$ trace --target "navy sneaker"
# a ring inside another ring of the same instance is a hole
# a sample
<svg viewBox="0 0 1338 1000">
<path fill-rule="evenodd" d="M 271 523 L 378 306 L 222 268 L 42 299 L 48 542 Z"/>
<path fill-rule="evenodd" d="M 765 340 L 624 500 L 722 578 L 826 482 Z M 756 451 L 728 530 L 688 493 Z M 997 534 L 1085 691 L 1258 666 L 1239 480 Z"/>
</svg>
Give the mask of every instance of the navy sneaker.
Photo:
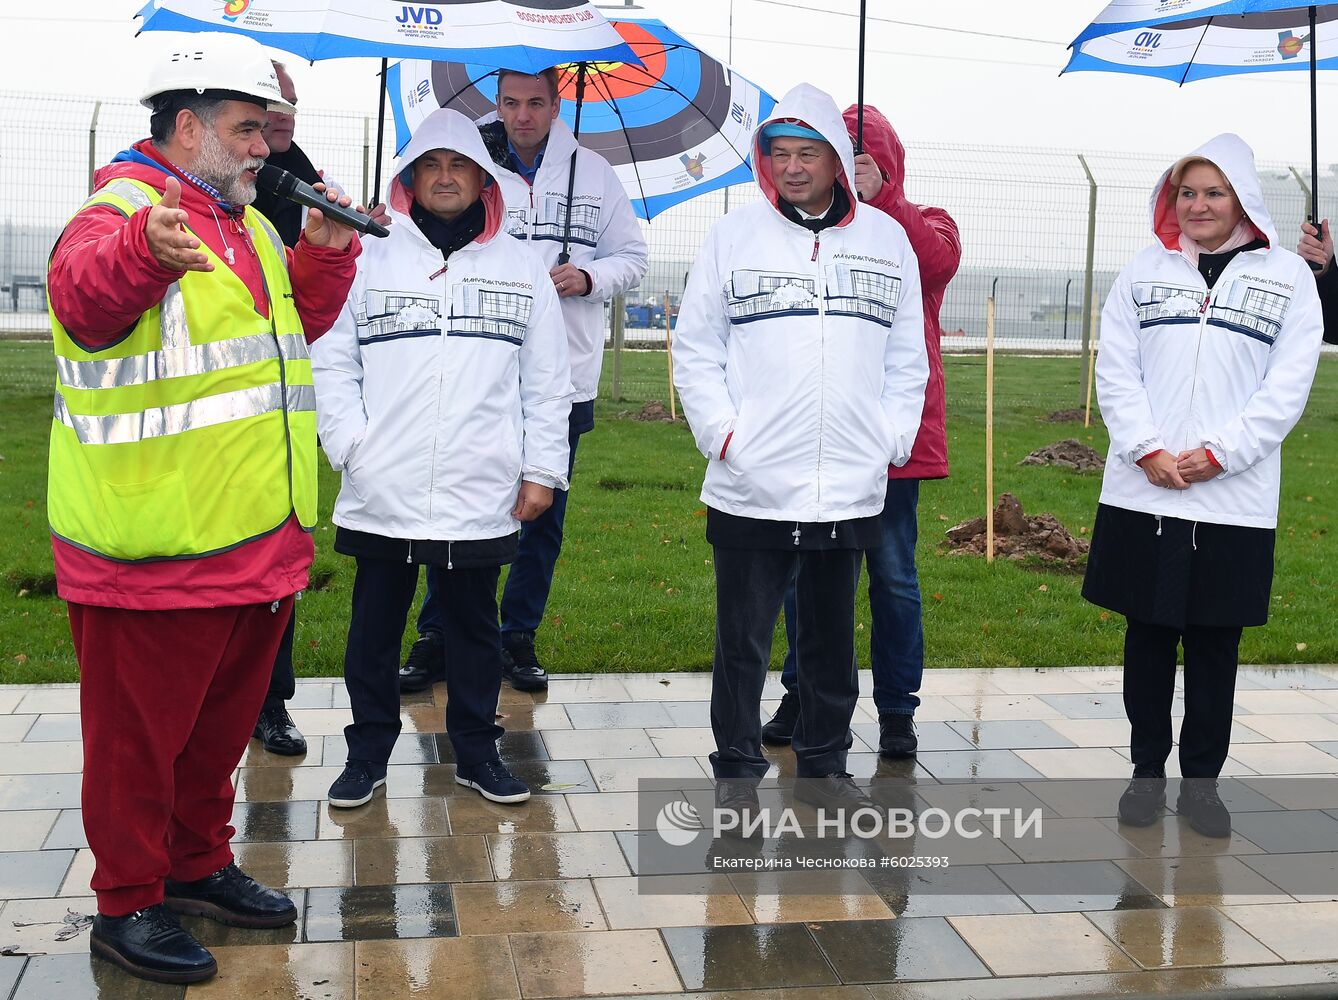
<svg viewBox="0 0 1338 1000">
<path fill-rule="evenodd" d="M 370 801 L 376 787 L 384 785 L 386 780 L 386 765 L 378 766 L 363 760 L 348 760 L 340 776 L 330 786 L 328 797 L 330 805 L 339 808 L 350 808 L 360 806 Z"/>
<path fill-rule="evenodd" d="M 500 760 L 495 759 L 467 767 L 463 766 L 457 768 L 456 783 L 473 788 L 490 801 L 509 804 L 522 802 L 528 799 L 531 793 L 527 785 L 512 775 Z"/>
</svg>

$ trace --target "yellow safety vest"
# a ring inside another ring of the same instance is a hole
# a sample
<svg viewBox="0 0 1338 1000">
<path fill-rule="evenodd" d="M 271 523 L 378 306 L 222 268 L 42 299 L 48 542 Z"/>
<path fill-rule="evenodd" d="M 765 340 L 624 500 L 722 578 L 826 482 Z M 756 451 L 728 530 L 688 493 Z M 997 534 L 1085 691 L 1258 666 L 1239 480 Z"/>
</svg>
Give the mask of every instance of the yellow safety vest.
<svg viewBox="0 0 1338 1000">
<path fill-rule="evenodd" d="M 248 207 L 243 219 L 260 260 L 271 316 L 262 316 L 244 282 L 200 240 L 214 272 L 186 272 L 125 336 L 101 350 L 88 351 L 62 326 L 48 302 L 57 372 L 48 474 L 48 515 L 54 536 L 108 559 L 134 561 L 197 557 L 224 551 L 279 529 L 294 512 L 304 529 L 315 526 L 317 497 L 315 393 L 309 352 L 292 294 L 284 247 L 272 224 Z M 108 205 L 127 216 L 162 199 L 148 183 L 118 178 L 97 191 L 83 206 Z"/>
</svg>

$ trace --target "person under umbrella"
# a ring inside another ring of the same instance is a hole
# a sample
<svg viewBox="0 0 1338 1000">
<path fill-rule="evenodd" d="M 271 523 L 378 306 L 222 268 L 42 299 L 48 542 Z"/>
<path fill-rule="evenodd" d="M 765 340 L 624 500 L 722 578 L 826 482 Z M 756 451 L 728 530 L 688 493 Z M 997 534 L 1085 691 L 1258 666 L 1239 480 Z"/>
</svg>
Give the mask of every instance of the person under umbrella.
<svg viewBox="0 0 1338 1000">
<path fill-rule="evenodd" d="M 550 285 L 559 297 L 568 340 L 574 394 L 569 421 L 568 481 L 572 473 L 580 437 L 594 428 L 594 404 L 603 357 L 605 301 L 639 284 L 648 267 L 647 246 L 624 189 L 606 159 L 578 145 L 573 133 L 561 119 L 556 68 L 535 75 L 505 70 L 498 74 L 498 120 L 479 129 L 507 205 L 506 231 L 540 256 L 549 270 Z M 535 653 L 535 636 L 543 617 L 562 543 L 568 491 L 564 483 L 545 513 L 522 526 L 519 547 L 504 587 L 500 605 L 503 677 L 518 691 L 546 690 L 548 674 Z M 442 610 L 431 578 L 417 624 L 419 635 L 399 676 L 402 692 L 420 691 L 442 676 Z"/>
<path fill-rule="evenodd" d="M 1217 780 L 1228 752 L 1241 629 L 1267 622 L 1283 442 L 1303 411 L 1316 367 L 1323 323 L 1314 281 L 1305 260 L 1281 246 L 1265 205 L 1251 149 L 1235 134 L 1212 139 L 1161 174 L 1149 202 L 1155 243 L 1139 253 L 1119 275 L 1105 304 L 1096 373 L 1098 397 L 1111 440 L 1083 590 L 1087 601 L 1125 615 L 1124 702 L 1131 726 L 1133 778 L 1119 801 L 1119 821 L 1140 827 L 1156 821 L 1166 802 L 1166 762 L 1171 750 L 1177 647 L 1184 648 L 1184 715 L 1178 744 L 1182 780 L 1176 809 L 1199 834 L 1229 837 L 1231 816 L 1217 793 Z"/>
</svg>

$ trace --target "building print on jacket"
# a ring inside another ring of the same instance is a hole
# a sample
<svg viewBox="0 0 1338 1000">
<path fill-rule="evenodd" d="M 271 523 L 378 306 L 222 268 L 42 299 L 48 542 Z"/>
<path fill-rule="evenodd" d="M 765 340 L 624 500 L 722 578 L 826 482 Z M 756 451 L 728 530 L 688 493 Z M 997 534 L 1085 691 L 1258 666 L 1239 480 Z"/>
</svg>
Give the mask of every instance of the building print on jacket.
<svg viewBox="0 0 1338 1000">
<path fill-rule="evenodd" d="M 726 290 L 729 320 L 736 324 L 796 315 L 814 315 L 818 314 L 817 280 L 808 275 L 750 270 L 733 270 Z M 890 326 L 896 314 L 901 281 L 899 277 L 874 270 L 837 263 L 824 268 L 824 310 L 827 314 L 870 319 L 884 326 Z"/>
<path fill-rule="evenodd" d="M 436 297 L 419 295 L 409 291 L 369 289 L 365 298 L 352 302 L 359 344 L 364 346 L 375 343 L 411 337 L 435 336 L 440 334 L 440 300 Z"/>
<path fill-rule="evenodd" d="M 519 346 L 523 343 L 529 323 L 533 301 L 532 295 L 476 283 L 455 285 L 452 291 L 451 311 L 447 323 L 447 336 L 492 339 Z"/>
<path fill-rule="evenodd" d="M 561 242 L 564 238 L 567 199 L 564 193 L 550 192 L 533 196 L 535 220 L 531 239 Z M 600 234 L 601 205 L 597 197 L 578 195 L 571 213 L 570 243 L 591 247 L 597 246 Z M 524 240 L 528 217 L 523 210 L 509 209 L 507 215 L 506 228 L 509 235 Z"/>
<path fill-rule="evenodd" d="M 1207 309 L 1207 324 L 1235 332 L 1269 345 L 1274 342 L 1282 326 L 1291 302 L 1290 295 L 1248 277 L 1239 276 L 1222 286 Z M 1160 325 L 1197 324 L 1204 312 L 1204 294 L 1203 289 L 1147 281 L 1133 283 L 1133 294 L 1141 330 Z"/>
</svg>

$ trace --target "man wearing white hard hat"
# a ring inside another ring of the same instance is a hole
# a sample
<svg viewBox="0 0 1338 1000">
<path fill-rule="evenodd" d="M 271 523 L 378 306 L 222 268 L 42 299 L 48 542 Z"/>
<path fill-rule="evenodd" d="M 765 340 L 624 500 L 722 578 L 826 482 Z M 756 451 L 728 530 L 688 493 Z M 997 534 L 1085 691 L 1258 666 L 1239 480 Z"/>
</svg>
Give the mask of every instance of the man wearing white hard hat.
<svg viewBox="0 0 1338 1000">
<path fill-rule="evenodd" d="M 316 512 L 315 400 L 308 344 L 334 324 L 352 282 L 359 245 L 351 230 L 312 210 L 297 248 L 287 252 L 271 224 L 249 207 L 267 148 L 262 136 L 268 109 L 288 110 L 268 57 L 256 42 L 233 36 L 198 35 L 155 59 L 142 102 L 152 110 L 151 136 L 119 154 L 95 176 L 96 188 L 55 244 L 47 279 L 58 378 L 50 448 L 48 506 L 58 591 L 67 602 L 79 672 L 84 754 L 83 819 L 95 866 L 91 884 L 99 903 L 90 938 L 92 952 L 145 979 L 182 983 L 213 976 L 216 960 L 177 922 L 175 913 L 197 914 L 240 927 L 280 927 L 298 916 L 291 900 L 239 871 L 230 849 L 234 770 L 250 736 L 295 593 L 306 587 Z"/>
</svg>

